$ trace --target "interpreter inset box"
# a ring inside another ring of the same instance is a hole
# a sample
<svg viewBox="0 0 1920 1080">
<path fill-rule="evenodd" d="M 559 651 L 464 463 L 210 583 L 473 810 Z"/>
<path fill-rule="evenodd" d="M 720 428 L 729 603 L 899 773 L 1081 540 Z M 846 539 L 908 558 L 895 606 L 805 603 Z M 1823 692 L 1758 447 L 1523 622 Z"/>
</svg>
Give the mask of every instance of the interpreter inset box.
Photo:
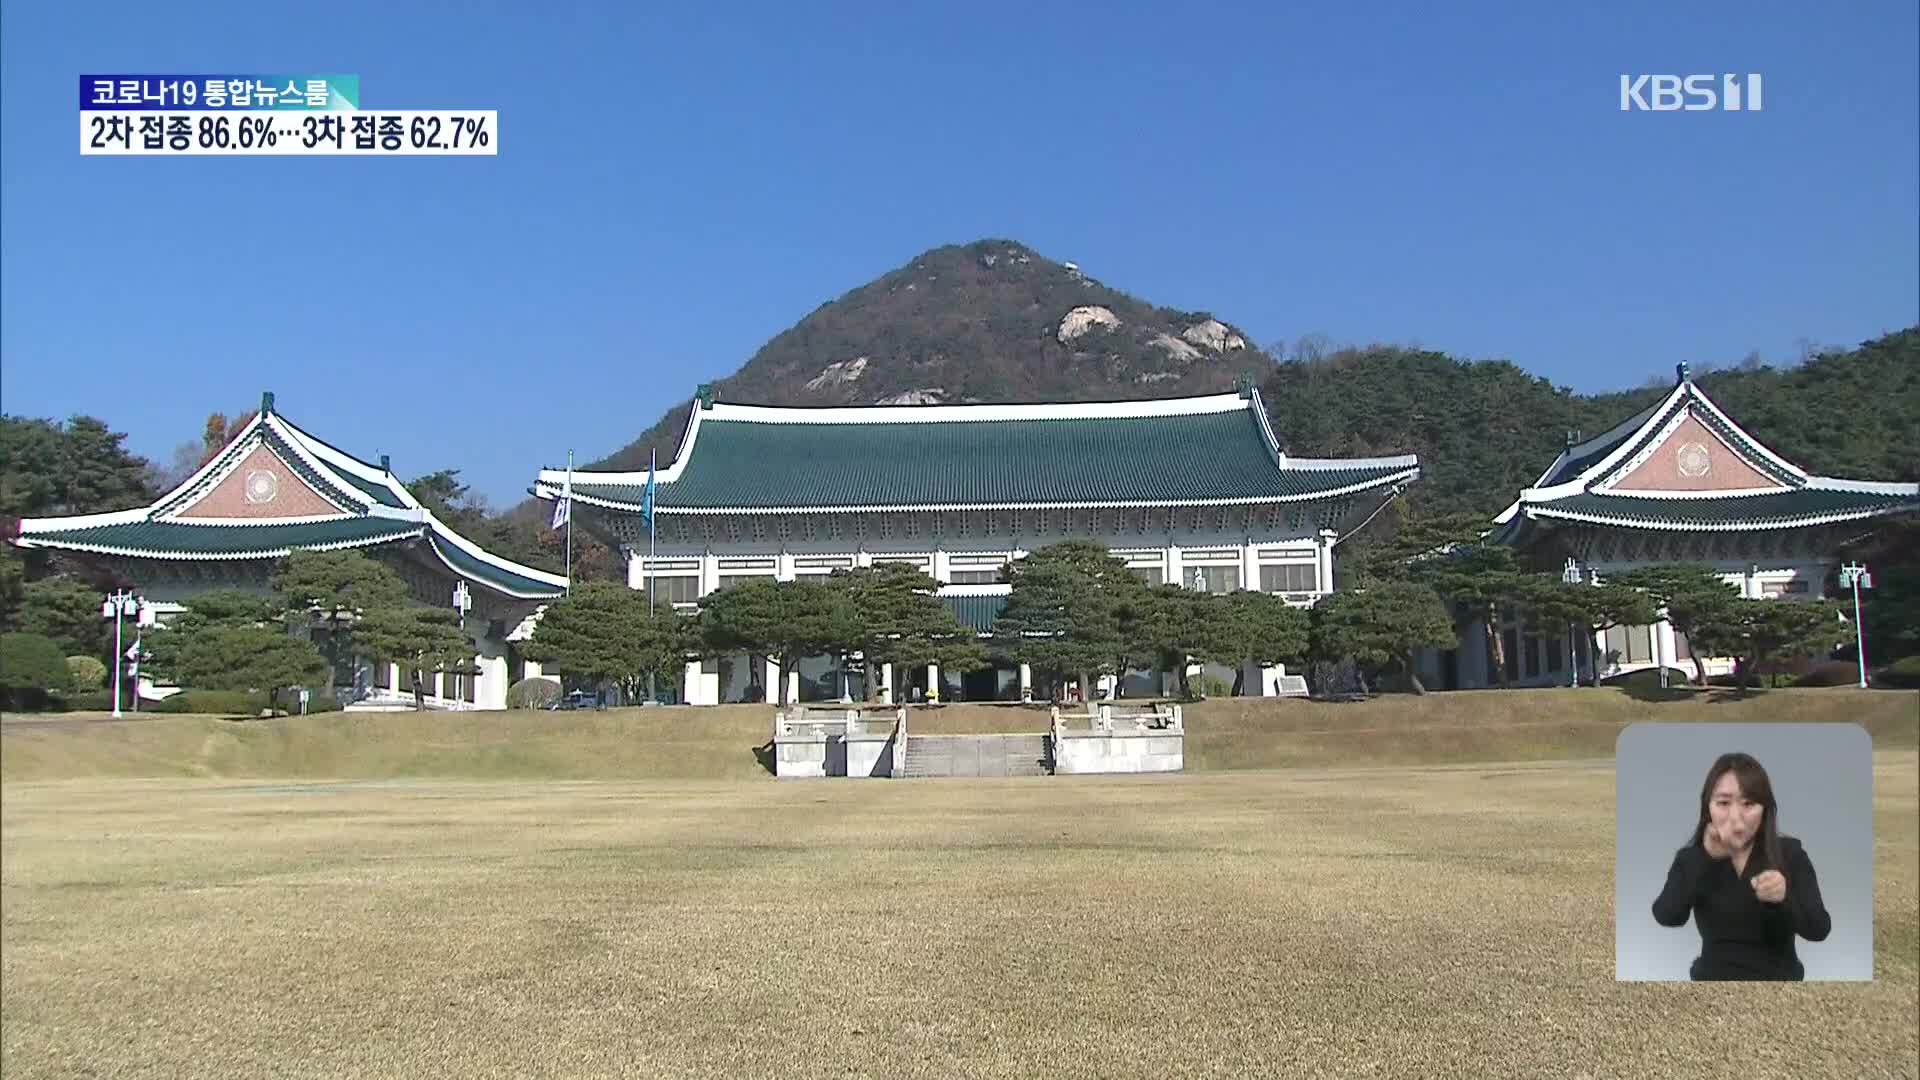
<svg viewBox="0 0 1920 1080">
<path fill-rule="evenodd" d="M 1858 725 L 1842 723 L 1635 723 L 1622 732 L 1616 744 L 1616 979 L 1626 981 L 1723 981 L 1869 980 L 1873 979 L 1872 748 L 1870 735 Z"/>
</svg>

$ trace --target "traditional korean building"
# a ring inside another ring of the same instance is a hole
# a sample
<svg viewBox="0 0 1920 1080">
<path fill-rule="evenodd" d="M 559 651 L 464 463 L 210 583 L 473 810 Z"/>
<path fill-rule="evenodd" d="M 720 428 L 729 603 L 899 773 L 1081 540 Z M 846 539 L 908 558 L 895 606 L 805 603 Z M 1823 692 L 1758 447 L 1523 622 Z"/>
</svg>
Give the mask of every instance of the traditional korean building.
<svg viewBox="0 0 1920 1080">
<path fill-rule="evenodd" d="M 430 708 L 503 708 L 511 678 L 511 642 L 525 636 L 530 617 L 542 603 L 564 594 L 567 579 L 495 556 L 447 527 L 394 477 L 385 455 L 376 464 L 354 457 L 305 432 L 276 412 L 273 394 L 265 393 L 259 412 L 213 459 L 148 507 L 111 513 L 21 520 L 14 545 L 64 551 L 100 565 L 134 584 L 142 599 L 140 624 L 164 624 L 198 593 L 224 587 L 264 591 L 276 562 L 295 550 L 361 549 L 399 571 L 420 603 L 463 609 L 463 624 L 474 640 L 479 675 L 425 675 L 425 690 Z M 412 673 L 350 657 L 340 658 L 335 675 L 339 697 L 360 707 L 412 706 Z M 171 693 L 144 683 L 148 693 Z M 323 645 L 329 630 L 314 632 Z"/>
<path fill-rule="evenodd" d="M 1146 579 L 1220 592 L 1257 588 L 1306 606 L 1331 590 L 1338 528 L 1362 517 L 1420 474 L 1415 456 L 1330 460 L 1291 456 L 1278 444 L 1257 390 L 1249 384 L 1232 393 L 1170 400 L 1057 404 L 780 408 L 717 402 L 710 387 L 700 388 L 675 458 L 657 471 L 652 538 L 640 517 L 649 474 L 575 471 L 571 479 L 574 514 L 628 554 L 630 586 L 645 589 L 651 571 L 659 599 L 683 606 L 755 576 L 785 580 L 888 561 L 909 563 L 942 583 L 941 595 L 963 620 L 988 637 L 1009 588 L 999 583 L 1002 566 L 1041 546 L 1069 538 L 1098 538 Z M 947 700 L 1018 699 L 1032 674 L 1009 667 L 979 672 L 883 672 L 882 692 L 905 696 L 915 689 Z M 690 703 L 732 702 L 762 694 L 782 674 L 743 657 L 689 665 L 679 698 Z M 823 656 L 788 674 L 796 701 L 838 696 L 838 674 Z M 538 474 L 535 495 L 556 500 L 569 480 L 565 469 L 545 469 Z M 1249 685 L 1272 694 L 1278 667 L 1254 673 Z"/>
<path fill-rule="evenodd" d="M 1812 475 L 1768 448 L 1723 411 L 1692 381 L 1683 363 L 1674 389 L 1658 403 L 1591 439 L 1573 434 L 1557 459 L 1496 518 L 1492 538 L 1513 545 L 1537 568 L 1563 568 L 1571 580 L 1595 582 L 1632 567 L 1681 562 L 1708 564 L 1749 598 L 1796 599 L 1823 596 L 1842 547 L 1890 515 L 1920 511 L 1920 484 L 1865 481 Z M 1537 636 L 1510 616 L 1500 626 L 1509 683 L 1560 685 L 1593 674 L 1593 658 L 1578 644 L 1570 657 L 1565 627 L 1543 628 Z M 1693 656 L 1684 637 L 1664 621 L 1654 626 L 1612 628 L 1604 635 L 1597 659 L 1601 679 L 1663 665 L 1690 670 Z M 1433 655 L 1424 674 L 1440 686 L 1487 686 L 1499 682 L 1488 662 L 1484 631 L 1475 623 L 1453 655 Z M 1731 673 L 1730 659 L 1702 657 L 1709 676 Z"/>
</svg>

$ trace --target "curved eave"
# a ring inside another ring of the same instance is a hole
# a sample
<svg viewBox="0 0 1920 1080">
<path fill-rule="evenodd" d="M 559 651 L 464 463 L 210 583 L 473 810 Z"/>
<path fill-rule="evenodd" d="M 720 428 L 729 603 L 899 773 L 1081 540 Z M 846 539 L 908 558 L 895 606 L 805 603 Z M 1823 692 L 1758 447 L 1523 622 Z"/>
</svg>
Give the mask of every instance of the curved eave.
<svg viewBox="0 0 1920 1080">
<path fill-rule="evenodd" d="M 1556 509 L 1549 506 L 1527 506 L 1523 512 L 1530 521 L 1560 521 L 1662 532 L 1737 531 L 1770 531 L 1827 525 L 1903 513 L 1920 511 L 1920 505 L 1899 504 L 1780 518 L 1756 519 L 1733 519 L 1721 521 L 1687 521 L 1652 519 L 1630 515 Z"/>
<path fill-rule="evenodd" d="M 1356 462 L 1316 461 L 1293 470 L 1308 473 L 1317 468 L 1331 469 L 1365 467 L 1382 462 L 1403 468 L 1353 484 L 1290 495 L 1268 495 L 1207 499 L 1079 501 L 1040 501 L 993 503 L 877 504 L 768 506 L 722 506 L 676 507 L 655 502 L 654 513 L 664 516 L 712 514 L 780 514 L 894 512 L 945 512 L 995 510 L 1173 508 L 1315 503 L 1414 481 L 1421 475 L 1416 456 L 1388 459 L 1371 459 Z M 621 513 L 640 514 L 641 502 L 612 499 L 585 493 L 576 486 L 570 497 L 578 503 Z M 559 499 L 560 489 L 543 481 L 532 490 L 537 499 L 551 501 Z M 668 491 L 667 484 L 657 484 L 656 498 Z"/>
<path fill-rule="evenodd" d="M 516 599 L 547 600 L 556 598 L 566 593 L 567 583 L 565 578 L 493 556 L 435 520 L 428 532 L 429 547 L 450 572 L 463 579 L 472 580 L 502 595 Z M 460 553 L 456 556 L 449 554 L 448 548 Z"/>
<path fill-rule="evenodd" d="M 299 550 L 328 551 L 374 546 L 419 537 L 425 533 L 424 525 L 387 533 L 312 544 L 278 545 L 229 551 L 186 551 L 71 540 L 54 535 L 23 534 L 11 540 L 17 546 L 29 548 L 45 548 L 121 557 L 176 561 L 232 562 L 281 558 Z M 245 528 L 245 526 L 206 526 L 210 528 Z"/>
</svg>

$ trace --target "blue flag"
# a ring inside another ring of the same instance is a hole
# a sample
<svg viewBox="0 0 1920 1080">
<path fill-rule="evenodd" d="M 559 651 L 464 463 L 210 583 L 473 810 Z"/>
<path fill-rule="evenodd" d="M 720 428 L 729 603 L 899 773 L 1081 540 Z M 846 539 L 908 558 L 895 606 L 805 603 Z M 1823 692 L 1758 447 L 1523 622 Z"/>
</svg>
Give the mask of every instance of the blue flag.
<svg viewBox="0 0 1920 1080">
<path fill-rule="evenodd" d="M 643 521 L 650 530 L 653 525 L 655 488 L 656 484 L 654 462 L 650 457 L 649 475 L 644 493 L 641 512 L 641 516 Z"/>
</svg>

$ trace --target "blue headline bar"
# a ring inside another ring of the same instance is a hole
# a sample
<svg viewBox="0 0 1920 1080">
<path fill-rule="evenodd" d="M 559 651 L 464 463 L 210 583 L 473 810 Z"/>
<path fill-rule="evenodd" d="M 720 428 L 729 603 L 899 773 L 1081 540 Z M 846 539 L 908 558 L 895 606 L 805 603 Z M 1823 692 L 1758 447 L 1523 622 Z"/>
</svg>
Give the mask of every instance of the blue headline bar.
<svg viewBox="0 0 1920 1080">
<path fill-rule="evenodd" d="M 88 74 L 79 76 L 79 107 L 82 111 L 267 109 L 278 110 L 350 110 L 358 108 L 358 75 L 268 75 Z"/>
</svg>

